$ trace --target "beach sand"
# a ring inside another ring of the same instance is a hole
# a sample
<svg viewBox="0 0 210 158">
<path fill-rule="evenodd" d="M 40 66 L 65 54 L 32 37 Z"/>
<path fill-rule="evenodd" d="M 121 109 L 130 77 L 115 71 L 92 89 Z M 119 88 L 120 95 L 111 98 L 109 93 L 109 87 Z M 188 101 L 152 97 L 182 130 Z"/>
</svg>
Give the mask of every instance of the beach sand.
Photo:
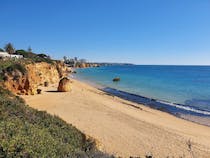
<svg viewBox="0 0 210 158">
<path fill-rule="evenodd" d="M 52 85 L 46 88 L 42 87 L 43 92 L 41 95 L 27 96 L 23 96 L 29 106 L 41 110 L 57 115 L 68 123 L 72 124 L 87 135 L 96 139 L 98 143 L 98 147 L 102 150 L 108 153 L 124 157 L 135 156 L 139 156 L 143 157 L 147 154 L 151 154 L 156 158 L 163 158 L 168 156 L 192 158 L 210 158 L 210 127 L 201 125 L 178 118 L 167 113 L 156 110 L 109 95 L 91 86 L 76 80 L 72 80 L 72 92 L 61 93 L 57 92 L 56 93 L 57 85 Z"/>
</svg>

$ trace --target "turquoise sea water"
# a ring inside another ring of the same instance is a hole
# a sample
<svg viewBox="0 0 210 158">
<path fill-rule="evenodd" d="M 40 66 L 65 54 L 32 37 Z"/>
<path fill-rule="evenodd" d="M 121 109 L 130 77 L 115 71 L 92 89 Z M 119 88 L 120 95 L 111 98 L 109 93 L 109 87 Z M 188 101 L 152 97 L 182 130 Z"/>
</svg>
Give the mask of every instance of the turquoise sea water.
<svg viewBox="0 0 210 158">
<path fill-rule="evenodd" d="M 210 116 L 210 66 L 156 66 L 128 65 L 123 66 L 111 66 L 95 68 L 77 69 L 77 74 L 73 77 L 90 82 L 99 85 L 102 87 L 108 87 L 145 97 L 169 103 L 176 103 L 176 108 L 182 108 L 196 112 L 205 114 Z M 115 83 L 111 80 L 115 77 L 120 77 L 122 81 Z"/>
</svg>

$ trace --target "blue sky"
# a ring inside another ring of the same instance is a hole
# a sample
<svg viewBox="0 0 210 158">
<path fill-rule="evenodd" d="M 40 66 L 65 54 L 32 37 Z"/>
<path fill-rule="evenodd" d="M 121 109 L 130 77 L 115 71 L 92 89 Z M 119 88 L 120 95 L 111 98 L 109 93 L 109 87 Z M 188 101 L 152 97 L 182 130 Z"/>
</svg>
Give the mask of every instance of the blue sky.
<svg viewBox="0 0 210 158">
<path fill-rule="evenodd" d="M 175 64 L 206 65 L 210 65 L 210 0 L 0 0 L 1 8 L 0 19 L 1 23 L 0 28 L 0 47 L 4 47 L 7 42 L 12 42 L 16 49 L 27 49 L 30 45 L 35 53 L 46 53 L 55 58 L 60 59 L 65 55 L 71 57 L 87 58 L 89 61 L 108 62 L 126 62 L 138 64 Z"/>
</svg>

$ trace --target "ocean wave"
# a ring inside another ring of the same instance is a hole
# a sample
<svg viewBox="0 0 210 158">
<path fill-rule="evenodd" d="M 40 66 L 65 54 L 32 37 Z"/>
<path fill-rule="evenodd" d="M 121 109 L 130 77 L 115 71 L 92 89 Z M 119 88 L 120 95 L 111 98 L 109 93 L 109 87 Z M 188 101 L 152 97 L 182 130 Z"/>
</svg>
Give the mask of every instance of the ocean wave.
<svg viewBox="0 0 210 158">
<path fill-rule="evenodd" d="M 162 100 L 160 100 L 143 96 L 131 93 L 108 87 L 107 87 L 100 89 L 102 90 L 109 93 L 122 98 L 128 100 L 138 103 L 143 104 L 147 106 L 150 106 L 154 108 L 160 109 L 164 109 L 168 112 L 176 114 L 177 113 L 182 113 L 180 110 L 187 112 L 191 112 L 191 113 L 203 115 L 208 116 L 210 116 L 210 111 L 203 110 L 196 108 L 192 106 L 179 104 L 166 101 Z M 173 110 L 169 107 L 172 107 L 176 109 L 177 110 Z"/>
<path fill-rule="evenodd" d="M 189 111 L 194 112 L 200 114 L 209 115 L 210 117 L 210 112 L 208 111 L 200 110 L 189 106 L 177 104 L 164 101 L 163 101 L 155 100 L 160 103 L 170 105 L 168 106 L 173 106 L 177 108 Z"/>
</svg>

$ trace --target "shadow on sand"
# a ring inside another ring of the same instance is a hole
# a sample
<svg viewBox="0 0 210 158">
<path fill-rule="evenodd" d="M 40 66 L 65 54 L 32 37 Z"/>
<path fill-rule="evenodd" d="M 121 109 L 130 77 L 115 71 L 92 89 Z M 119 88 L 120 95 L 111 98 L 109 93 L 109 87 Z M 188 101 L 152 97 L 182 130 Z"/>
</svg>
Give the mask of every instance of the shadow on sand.
<svg viewBox="0 0 210 158">
<path fill-rule="evenodd" d="M 55 93 L 62 93 L 56 90 L 48 90 L 50 91 L 46 91 L 44 92 Z"/>
</svg>

